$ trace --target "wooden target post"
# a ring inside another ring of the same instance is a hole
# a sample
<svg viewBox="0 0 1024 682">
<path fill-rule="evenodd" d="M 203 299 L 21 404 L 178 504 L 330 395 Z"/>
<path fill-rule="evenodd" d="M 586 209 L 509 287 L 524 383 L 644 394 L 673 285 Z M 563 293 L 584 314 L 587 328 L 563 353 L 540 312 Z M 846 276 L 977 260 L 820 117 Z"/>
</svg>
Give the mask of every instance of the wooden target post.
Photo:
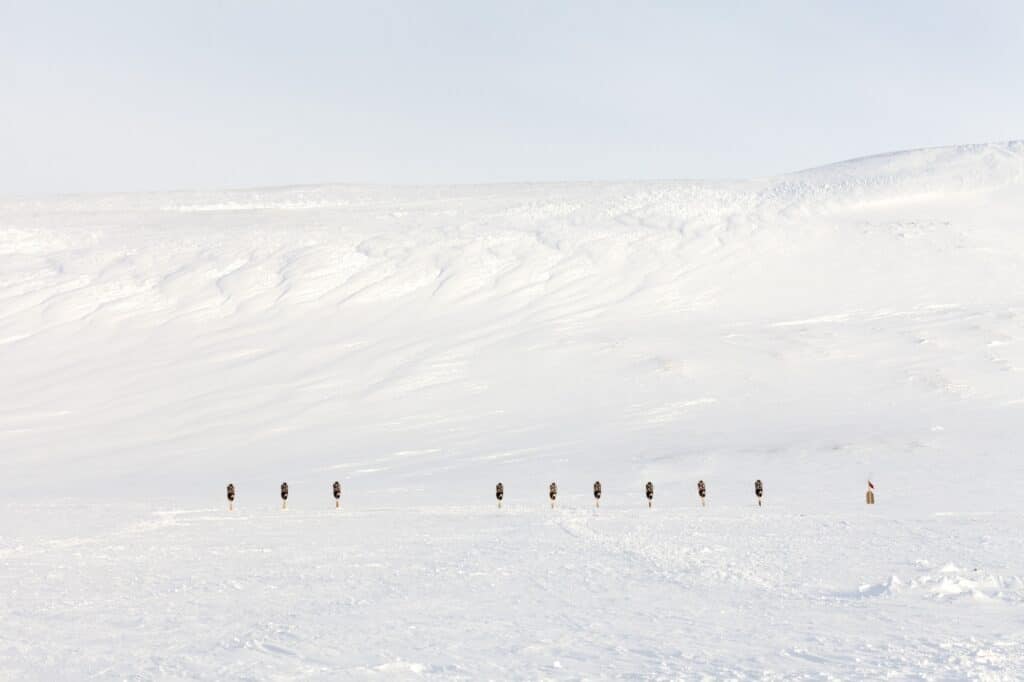
<svg viewBox="0 0 1024 682">
<path fill-rule="evenodd" d="M 334 481 L 332 489 L 334 500 L 335 498 L 336 509 L 340 508 L 341 487 L 339 481 Z"/>
<path fill-rule="evenodd" d="M 557 497 L 557 484 L 553 481 L 549 486 L 549 497 L 551 502 L 551 506 L 552 510 L 555 506 L 555 502 Z"/>
<path fill-rule="evenodd" d="M 229 511 L 233 511 L 234 505 L 235 495 L 235 487 L 233 483 L 229 483 L 226 490 L 227 498 L 229 505 Z"/>
<path fill-rule="evenodd" d="M 866 504 L 871 505 L 875 505 L 875 497 L 874 486 L 872 482 L 868 479 L 868 487 L 866 493 Z"/>
<path fill-rule="evenodd" d="M 600 501 L 602 493 L 602 486 L 600 481 L 596 481 L 593 485 L 593 493 L 595 500 L 596 508 L 600 508 Z"/>
<path fill-rule="evenodd" d="M 499 509 L 502 507 L 502 503 L 504 495 L 504 488 L 502 483 L 498 482 L 495 489 L 495 493 L 497 501 L 497 505 Z"/>
<path fill-rule="evenodd" d="M 282 510 L 287 509 L 287 502 L 289 494 L 289 488 L 287 482 L 283 482 L 280 487 L 280 494 L 282 501 Z"/>
<path fill-rule="evenodd" d="M 648 481 L 645 486 L 645 495 L 648 502 L 649 508 L 652 508 L 653 499 L 654 495 L 654 486 L 652 482 Z"/>
</svg>

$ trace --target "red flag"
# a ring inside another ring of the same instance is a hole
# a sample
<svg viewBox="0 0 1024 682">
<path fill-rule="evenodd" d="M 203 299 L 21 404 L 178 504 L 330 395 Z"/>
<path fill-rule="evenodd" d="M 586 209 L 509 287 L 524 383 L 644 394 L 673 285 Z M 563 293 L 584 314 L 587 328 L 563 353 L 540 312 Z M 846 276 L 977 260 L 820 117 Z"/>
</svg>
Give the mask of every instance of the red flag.
<svg viewBox="0 0 1024 682">
<path fill-rule="evenodd" d="M 874 485 L 873 484 L 869 479 L 868 483 L 869 489 L 874 489 Z"/>
</svg>

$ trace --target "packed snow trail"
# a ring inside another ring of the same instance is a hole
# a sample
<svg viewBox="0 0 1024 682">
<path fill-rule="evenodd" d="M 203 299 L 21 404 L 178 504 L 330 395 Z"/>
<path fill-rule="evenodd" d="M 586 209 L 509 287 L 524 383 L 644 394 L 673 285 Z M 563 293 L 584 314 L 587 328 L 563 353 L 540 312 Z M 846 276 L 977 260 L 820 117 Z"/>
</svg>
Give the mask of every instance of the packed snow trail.
<svg viewBox="0 0 1024 682">
<path fill-rule="evenodd" d="M 1024 445 L 1024 142 L 902 152 L 752 181 L 429 187 L 319 187 L 0 200 L 0 446 L 5 470 L 0 485 L 0 677 L 327 677 L 334 670 L 358 677 L 820 677 L 898 676 L 1020 678 L 1024 629 L 1021 600 Z M 698 509 L 696 481 L 707 481 L 709 508 Z M 765 508 L 756 509 L 753 480 L 765 481 Z M 226 484 L 237 485 L 236 513 L 227 513 Z M 877 485 L 878 505 L 863 504 L 868 478 Z M 289 512 L 279 511 L 281 482 L 290 483 Z M 498 480 L 507 490 L 500 514 L 493 495 Z M 334 480 L 342 482 L 341 512 L 333 510 Z M 546 499 L 549 482 L 558 482 L 557 510 Z M 604 486 L 597 515 L 591 487 L 596 479 Z M 648 480 L 658 492 L 649 510 L 643 492 Z"/>
</svg>

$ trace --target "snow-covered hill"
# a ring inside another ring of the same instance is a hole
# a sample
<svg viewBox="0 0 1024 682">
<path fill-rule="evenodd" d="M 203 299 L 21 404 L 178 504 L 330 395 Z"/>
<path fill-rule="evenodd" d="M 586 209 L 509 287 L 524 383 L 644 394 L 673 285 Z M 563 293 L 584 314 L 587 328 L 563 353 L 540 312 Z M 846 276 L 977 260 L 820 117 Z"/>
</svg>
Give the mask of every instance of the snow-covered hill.
<svg viewBox="0 0 1024 682">
<path fill-rule="evenodd" d="M 0 402 L 1 492 L 6 500 L 0 532 L 0 670 L 16 676 L 283 676 L 435 674 L 444 677 L 711 676 L 929 674 L 939 677 L 1022 675 L 1024 640 L 1021 533 L 1024 501 L 1024 142 L 900 152 L 752 181 L 429 187 L 321 187 L 3 200 L 0 204 Z M 771 506 L 751 509 L 753 479 L 764 478 Z M 227 481 L 239 487 L 239 513 L 220 512 Z M 696 510 L 695 482 L 708 480 L 713 506 Z M 862 495 L 868 476 L 878 484 L 880 505 L 866 510 Z M 291 484 L 290 515 L 275 512 L 280 481 Z M 641 490 L 646 479 L 657 484 L 656 509 L 648 513 Z M 329 510 L 334 479 L 344 485 L 343 512 Z M 547 509 L 546 486 L 559 481 L 561 510 Z M 508 507 L 497 516 L 492 486 L 504 481 Z M 591 509 L 590 485 L 604 482 L 601 513 Z"/>
</svg>

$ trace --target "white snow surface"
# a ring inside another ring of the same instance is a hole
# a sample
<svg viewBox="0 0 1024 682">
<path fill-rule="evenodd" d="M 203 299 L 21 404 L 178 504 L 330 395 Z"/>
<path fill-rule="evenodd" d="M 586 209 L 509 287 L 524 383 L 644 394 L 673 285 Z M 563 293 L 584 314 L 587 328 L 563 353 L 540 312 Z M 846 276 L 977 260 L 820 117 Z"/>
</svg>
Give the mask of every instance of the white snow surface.
<svg viewBox="0 0 1024 682">
<path fill-rule="evenodd" d="M 333 186 L 0 200 L 0 645 L 2 679 L 1024 679 L 1024 142 L 904 151 L 762 180 L 422 187 Z M 765 482 L 766 507 L 754 505 L 753 479 Z M 237 511 L 227 512 L 224 486 L 238 487 Z M 867 478 L 877 485 L 878 505 L 863 504 Z M 710 506 L 697 504 L 696 480 L 708 483 Z M 329 495 L 334 479 L 344 487 L 340 512 Z M 280 511 L 278 484 L 291 487 L 288 511 Z M 598 510 L 589 491 L 598 478 L 605 490 Z M 642 495 L 648 479 L 657 487 L 652 510 Z M 556 509 L 546 499 L 550 481 L 560 484 Z M 496 482 L 506 485 L 503 510 L 493 500 Z"/>
</svg>

